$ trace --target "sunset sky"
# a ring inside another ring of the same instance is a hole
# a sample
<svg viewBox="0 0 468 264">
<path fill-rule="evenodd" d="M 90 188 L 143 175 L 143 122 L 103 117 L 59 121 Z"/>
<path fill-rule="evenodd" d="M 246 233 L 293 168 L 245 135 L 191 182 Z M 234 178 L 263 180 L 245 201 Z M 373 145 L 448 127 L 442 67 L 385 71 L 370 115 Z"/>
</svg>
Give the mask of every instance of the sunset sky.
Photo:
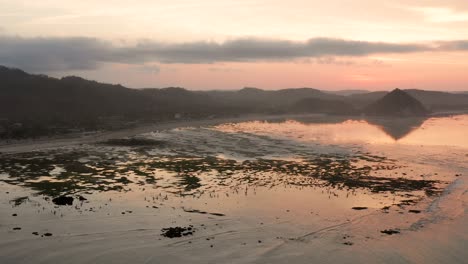
<svg viewBox="0 0 468 264">
<path fill-rule="evenodd" d="M 76 75 L 104 82 L 117 83 L 136 88 L 178 86 L 190 89 L 239 89 L 246 86 L 270 89 L 297 87 L 309 87 L 332 90 L 353 89 L 388 90 L 397 87 L 433 90 L 468 91 L 468 0 L 296 0 L 121 0 L 98 1 L 92 0 L 0 0 L 0 64 L 20 68 L 33 73 L 42 73 L 58 77 Z"/>
</svg>

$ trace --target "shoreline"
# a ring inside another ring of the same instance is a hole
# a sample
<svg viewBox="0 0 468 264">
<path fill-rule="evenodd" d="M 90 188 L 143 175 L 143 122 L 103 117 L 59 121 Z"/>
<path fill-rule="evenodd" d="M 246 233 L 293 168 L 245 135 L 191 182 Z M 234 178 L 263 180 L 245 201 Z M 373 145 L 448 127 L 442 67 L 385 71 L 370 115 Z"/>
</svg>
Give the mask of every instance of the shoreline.
<svg viewBox="0 0 468 264">
<path fill-rule="evenodd" d="M 357 168 L 345 164 L 328 166 L 320 160 L 307 162 L 309 169 L 298 163 L 265 163 L 261 161 L 238 166 L 232 163 L 222 163 L 201 159 L 192 164 L 192 159 L 165 159 L 163 154 L 89 145 L 94 151 L 78 156 L 65 154 L 76 150 L 73 144 L 71 148 L 57 149 L 63 154 L 50 160 L 35 154 L 17 157 L 5 155 L 2 186 L 0 257 L 0 263 L 46 263 L 67 261 L 71 263 L 140 263 L 159 262 L 217 263 L 229 260 L 239 263 L 344 263 L 462 263 L 468 256 L 464 246 L 468 238 L 467 213 L 468 195 L 466 191 L 468 170 L 463 158 L 468 146 L 458 153 L 453 147 L 433 152 L 418 145 L 407 147 L 380 145 L 365 149 L 368 154 L 357 153 Z M 343 120 L 344 116 L 308 115 L 256 115 L 228 118 L 177 121 L 153 124 L 141 124 L 135 128 L 90 135 L 85 139 L 70 138 L 57 142 L 45 141 L 41 148 L 103 140 L 109 138 L 187 126 L 201 126 L 202 136 L 181 129 L 180 133 L 168 133 L 170 142 L 176 142 L 178 147 L 170 150 L 174 153 L 196 152 L 198 157 L 205 157 L 205 150 L 219 143 L 219 152 L 224 156 L 250 149 L 260 158 L 265 154 L 283 156 L 281 149 L 291 147 L 291 153 L 299 153 L 306 147 L 305 156 L 312 158 L 321 153 L 315 145 L 305 143 L 297 146 L 288 142 L 266 141 L 260 138 L 242 143 L 243 135 L 228 138 L 204 128 L 211 125 L 252 120 L 271 122 L 304 118 L 313 122 L 325 119 L 329 121 Z M 351 190 L 338 184 L 337 179 L 330 179 L 336 185 L 307 184 L 295 175 L 313 176 L 315 168 L 345 175 L 363 174 L 363 184 L 369 175 L 390 187 L 374 193 L 364 185 L 351 184 Z M 192 233 L 171 239 L 162 233 L 165 228 L 194 228 Z M 77 199 L 69 206 L 55 203 L 53 198 L 58 196 L 57 191 Z M 401 186 L 414 186 L 400 189 L 388 179 L 413 179 Z M 442 181 L 439 189 L 436 182 L 431 189 L 424 187 L 428 181 Z M 369 174 L 361 170 L 361 165 L 376 169 L 375 173 Z M 187 191 L 191 183 L 184 176 L 201 185 Z M 24 150 L 41 144 L 25 142 Z M 427 195 L 423 190 L 441 190 L 434 195 Z M 377 157 L 388 157 L 388 163 Z M 275 132 L 269 127 L 261 131 Z M 468 129 L 468 124 L 463 120 L 463 127 Z M 295 130 L 299 136 L 304 130 Z M 348 115 L 348 119 L 360 118 Z M 270 170 L 268 164 L 277 169 Z"/>
<path fill-rule="evenodd" d="M 321 114 L 317 113 L 310 113 L 306 114 L 278 114 L 274 115 L 262 114 L 254 114 L 235 117 L 209 118 L 185 120 L 177 120 L 165 121 L 158 123 L 142 123 L 134 127 L 115 130 L 110 130 L 90 132 L 85 132 L 77 134 L 66 134 L 48 138 L 19 140 L 13 143 L 6 143 L 5 140 L 0 140 L 0 154 L 8 154 L 28 152 L 74 145 L 94 143 L 111 139 L 117 139 L 160 130 L 165 130 L 184 127 L 211 126 L 223 123 L 244 122 L 248 121 L 261 120 L 268 121 L 280 119 L 309 118 L 317 118 L 319 119 L 328 118 L 337 120 L 344 117 L 348 118 L 353 118 L 361 120 L 369 120 L 370 116 L 357 116 L 353 115 L 349 116 Z M 461 113 L 450 113 L 438 112 L 426 117 L 423 119 L 437 118 L 449 116 L 454 116 L 466 114 L 465 112 Z M 414 117 L 403 117 L 406 119 Z M 379 117 L 385 119 L 388 117 Z"/>
<path fill-rule="evenodd" d="M 161 130 L 165 130 L 184 127 L 210 126 L 222 123 L 241 122 L 251 121 L 260 119 L 265 121 L 269 120 L 295 118 L 308 117 L 322 117 L 326 115 L 322 114 L 301 114 L 279 115 L 258 115 L 247 115 L 239 117 L 231 117 L 207 119 L 180 120 L 168 121 L 151 124 L 145 123 L 132 128 L 128 128 L 124 129 L 98 132 L 86 135 L 85 133 L 64 135 L 61 137 L 53 137 L 45 139 L 40 139 L 36 140 L 32 139 L 27 139 L 17 142 L 4 144 L 4 142 L 0 141 L 0 154 L 8 154 L 28 152 L 74 145 L 94 143 L 111 139 L 123 138 L 145 133 Z"/>
</svg>

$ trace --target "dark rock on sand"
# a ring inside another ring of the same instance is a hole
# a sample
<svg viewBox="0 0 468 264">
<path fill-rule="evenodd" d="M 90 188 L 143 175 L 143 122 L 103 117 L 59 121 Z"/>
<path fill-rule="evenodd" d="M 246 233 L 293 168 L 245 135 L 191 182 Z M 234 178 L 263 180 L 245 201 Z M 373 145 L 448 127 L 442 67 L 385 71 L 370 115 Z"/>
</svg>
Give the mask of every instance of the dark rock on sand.
<svg viewBox="0 0 468 264">
<path fill-rule="evenodd" d="M 380 231 L 381 233 L 389 235 L 398 234 L 400 233 L 400 231 L 395 229 L 388 229 Z"/>
<path fill-rule="evenodd" d="M 208 214 L 216 216 L 225 216 L 225 214 L 219 213 L 212 213 L 208 212 L 195 209 L 189 209 L 181 208 L 185 211 L 184 212 L 190 213 L 207 214 Z"/>
<path fill-rule="evenodd" d="M 364 210 L 368 209 L 368 207 L 352 207 L 353 210 Z"/>
<path fill-rule="evenodd" d="M 79 201 L 86 201 L 88 200 L 84 197 L 80 195 L 81 196 L 78 196 Z"/>
<path fill-rule="evenodd" d="M 174 227 L 164 228 L 160 231 L 162 231 L 162 234 L 161 235 L 165 237 L 172 238 L 185 236 L 192 235 L 195 231 L 192 225 L 188 226 L 190 227 Z"/>
<path fill-rule="evenodd" d="M 417 214 L 421 213 L 421 210 L 412 210 L 414 209 L 408 211 L 408 212 Z"/>
<path fill-rule="evenodd" d="M 218 216 L 225 216 L 225 214 L 219 213 L 210 213 L 211 215 Z"/>
<path fill-rule="evenodd" d="M 14 227 L 13 230 L 21 230 L 21 227 Z"/>
<path fill-rule="evenodd" d="M 73 203 L 74 198 L 73 197 L 65 196 L 60 196 L 53 199 L 52 202 L 57 205 L 72 205 Z"/>
<path fill-rule="evenodd" d="M 45 233 L 43 236 L 49 237 L 52 236 L 52 233 Z"/>
</svg>

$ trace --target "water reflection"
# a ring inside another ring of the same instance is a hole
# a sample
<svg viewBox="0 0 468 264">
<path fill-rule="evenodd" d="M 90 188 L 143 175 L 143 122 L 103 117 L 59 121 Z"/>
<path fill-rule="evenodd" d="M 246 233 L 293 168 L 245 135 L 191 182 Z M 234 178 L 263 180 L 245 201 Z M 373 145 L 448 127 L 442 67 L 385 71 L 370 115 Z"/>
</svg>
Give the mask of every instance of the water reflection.
<svg viewBox="0 0 468 264">
<path fill-rule="evenodd" d="M 432 118 L 428 119 L 417 129 L 407 136 L 398 141 L 405 144 L 418 145 L 428 145 L 451 146 L 466 148 L 468 148 L 468 115 L 459 115 L 461 116 L 456 116 L 440 118 Z"/>
<path fill-rule="evenodd" d="M 367 118 L 366 121 L 370 124 L 376 126 L 382 130 L 386 134 L 392 138 L 397 141 L 407 136 L 412 132 L 418 129 L 428 119 L 423 117 L 412 117 L 408 118 Z"/>
<path fill-rule="evenodd" d="M 225 132 L 235 133 L 240 132 L 274 136 L 299 141 L 319 142 L 323 144 L 341 143 L 339 144 L 354 143 L 388 144 L 395 143 L 411 145 L 421 145 L 432 146 L 437 145 L 454 146 L 468 148 L 468 115 L 459 115 L 459 116 L 425 118 L 388 118 L 358 117 L 354 118 L 344 117 L 323 117 L 299 118 L 292 120 L 280 120 L 269 122 L 256 121 L 233 124 L 224 124 L 216 127 L 215 129 Z"/>
</svg>

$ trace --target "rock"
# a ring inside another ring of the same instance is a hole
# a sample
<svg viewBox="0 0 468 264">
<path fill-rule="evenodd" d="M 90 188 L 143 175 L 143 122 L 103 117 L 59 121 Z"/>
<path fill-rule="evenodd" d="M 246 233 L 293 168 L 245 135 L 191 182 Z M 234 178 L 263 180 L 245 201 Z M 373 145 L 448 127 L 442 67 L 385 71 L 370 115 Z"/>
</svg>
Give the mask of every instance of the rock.
<svg viewBox="0 0 468 264">
<path fill-rule="evenodd" d="M 74 199 L 73 197 L 65 196 L 60 196 L 53 199 L 52 202 L 57 205 L 73 205 L 73 201 Z"/>
<path fill-rule="evenodd" d="M 170 238 L 180 237 L 184 236 L 193 235 L 194 231 L 194 229 L 192 225 L 188 226 L 190 227 L 174 227 L 164 228 L 160 231 L 162 231 L 162 236 Z"/>
<path fill-rule="evenodd" d="M 368 207 L 352 207 L 353 210 L 364 210 L 368 209 Z"/>
<path fill-rule="evenodd" d="M 389 235 L 398 234 L 401 232 L 399 230 L 393 229 L 387 229 L 385 230 L 379 232 Z"/>
</svg>

